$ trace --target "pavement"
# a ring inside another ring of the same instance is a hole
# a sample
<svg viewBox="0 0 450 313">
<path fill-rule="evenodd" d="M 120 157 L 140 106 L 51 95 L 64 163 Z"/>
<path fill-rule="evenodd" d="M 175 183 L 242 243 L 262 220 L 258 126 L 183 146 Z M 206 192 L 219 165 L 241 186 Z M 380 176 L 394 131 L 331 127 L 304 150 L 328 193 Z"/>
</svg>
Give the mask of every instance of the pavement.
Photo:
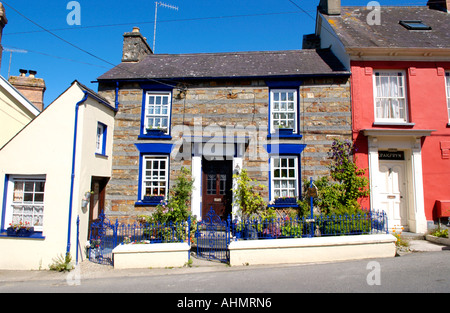
<svg viewBox="0 0 450 313">
<path fill-rule="evenodd" d="M 224 271 L 242 270 L 241 266 L 235 267 L 231 267 L 226 264 L 218 262 L 205 260 L 197 258 L 193 252 L 191 256 L 192 263 L 183 267 L 177 268 L 158 268 L 136 269 L 115 269 L 110 265 L 103 265 L 92 262 L 88 260 L 82 260 L 76 265 L 75 269 L 69 272 L 58 272 L 47 270 L 0 270 L 0 284 L 10 282 L 54 280 L 70 283 L 74 283 L 83 279 L 112 278 L 138 276 L 150 276 L 180 274 L 205 273 L 205 272 Z M 409 253 L 450 250 L 450 246 L 441 245 L 422 239 L 410 238 L 408 247 L 403 249 L 398 250 L 397 256 L 402 256 Z M 265 266 L 262 265 L 258 266 L 251 266 L 252 268 Z M 278 266 L 288 266 L 282 264 Z M 292 264 L 287 265 L 292 267 Z"/>
</svg>

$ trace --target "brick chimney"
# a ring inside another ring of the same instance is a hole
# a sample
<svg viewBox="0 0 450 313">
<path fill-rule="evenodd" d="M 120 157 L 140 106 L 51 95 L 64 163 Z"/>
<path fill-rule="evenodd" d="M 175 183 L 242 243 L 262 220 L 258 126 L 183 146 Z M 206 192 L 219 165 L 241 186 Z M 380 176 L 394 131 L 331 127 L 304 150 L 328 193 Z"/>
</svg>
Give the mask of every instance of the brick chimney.
<svg viewBox="0 0 450 313">
<path fill-rule="evenodd" d="M 432 9 L 443 11 L 449 13 L 450 13 L 450 0 L 429 0 L 427 4 L 431 10 Z"/>
<path fill-rule="evenodd" d="M 3 50 L 3 46 L 1 45 L 2 39 L 2 33 L 4 28 L 8 22 L 8 21 L 5 14 L 5 9 L 1 2 L 0 5 L 0 64 L 1 66 L 2 54 Z"/>
<path fill-rule="evenodd" d="M 21 94 L 31 102 L 41 111 L 43 110 L 44 106 L 43 99 L 46 88 L 44 80 L 40 78 L 36 78 L 37 72 L 32 70 L 27 71 L 23 69 L 19 69 L 20 75 L 18 76 L 10 76 L 8 80 Z M 26 76 L 27 72 L 29 73 L 29 76 Z"/>
<path fill-rule="evenodd" d="M 123 43 L 123 51 L 122 62 L 138 62 L 142 60 L 146 56 L 154 53 L 150 47 L 147 42 L 146 38 L 141 35 L 139 27 L 134 27 L 131 32 L 124 33 L 123 38 L 124 36 Z"/>
<path fill-rule="evenodd" d="M 341 1 L 339 0 L 320 0 L 319 6 L 318 8 L 321 13 L 328 15 L 340 15 L 341 13 Z"/>
</svg>

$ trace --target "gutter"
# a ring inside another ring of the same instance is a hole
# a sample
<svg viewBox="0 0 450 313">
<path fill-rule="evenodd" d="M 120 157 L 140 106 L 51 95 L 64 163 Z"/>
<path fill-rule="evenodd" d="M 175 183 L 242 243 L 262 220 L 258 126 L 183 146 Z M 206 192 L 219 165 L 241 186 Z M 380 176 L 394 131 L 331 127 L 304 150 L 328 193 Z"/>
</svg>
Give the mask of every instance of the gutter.
<svg viewBox="0 0 450 313">
<path fill-rule="evenodd" d="M 88 96 L 88 92 L 84 91 L 84 97 L 76 104 L 75 109 L 75 115 L 74 132 L 73 145 L 72 164 L 71 181 L 69 207 L 68 225 L 67 246 L 66 250 L 66 254 L 70 253 L 71 241 L 71 224 L 72 214 L 73 202 L 73 198 L 75 171 L 75 163 L 76 151 L 77 135 L 78 113 L 79 106 L 87 100 Z"/>
</svg>

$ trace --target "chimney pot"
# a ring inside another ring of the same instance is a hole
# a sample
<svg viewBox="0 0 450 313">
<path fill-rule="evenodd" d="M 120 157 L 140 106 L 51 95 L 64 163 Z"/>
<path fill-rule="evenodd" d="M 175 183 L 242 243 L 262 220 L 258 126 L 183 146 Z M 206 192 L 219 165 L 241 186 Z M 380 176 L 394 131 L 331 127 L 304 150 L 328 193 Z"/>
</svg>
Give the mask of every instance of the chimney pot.
<svg viewBox="0 0 450 313">
<path fill-rule="evenodd" d="M 148 54 L 153 54 L 153 52 L 145 38 L 141 34 L 138 27 L 134 27 L 131 32 L 124 33 L 123 38 L 123 49 L 122 62 L 138 62 L 145 58 Z"/>
<path fill-rule="evenodd" d="M 341 13 L 341 0 L 320 0 L 319 7 L 319 11 L 322 13 L 329 15 L 340 15 Z"/>
<path fill-rule="evenodd" d="M 46 88 L 44 80 L 40 78 L 36 78 L 37 71 L 31 70 L 19 69 L 20 76 L 10 76 L 8 80 L 20 93 L 37 107 L 42 112 L 44 105 L 43 101 L 44 95 Z M 27 71 L 30 75 L 27 77 L 26 75 Z"/>
</svg>

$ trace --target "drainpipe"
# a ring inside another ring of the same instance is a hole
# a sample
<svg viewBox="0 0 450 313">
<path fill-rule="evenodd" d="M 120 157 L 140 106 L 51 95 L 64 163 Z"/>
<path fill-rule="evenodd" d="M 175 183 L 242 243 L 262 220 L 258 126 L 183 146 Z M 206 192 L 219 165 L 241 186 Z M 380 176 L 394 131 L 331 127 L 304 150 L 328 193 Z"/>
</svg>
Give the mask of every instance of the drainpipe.
<svg viewBox="0 0 450 313">
<path fill-rule="evenodd" d="M 116 110 L 118 110 L 119 100 L 118 102 L 119 94 L 119 81 L 116 81 L 115 96 L 115 106 Z"/>
<path fill-rule="evenodd" d="M 77 135 L 78 113 L 79 106 L 84 103 L 87 99 L 88 98 L 88 94 L 85 90 L 84 93 L 84 97 L 76 104 L 75 109 L 75 114 L 74 133 L 73 144 L 72 165 L 71 180 L 70 195 L 69 210 L 68 225 L 67 246 L 66 250 L 66 254 L 70 253 L 71 239 L 71 221 L 72 217 L 73 197 L 74 182 L 75 172 L 75 163 L 76 149 Z"/>
</svg>

